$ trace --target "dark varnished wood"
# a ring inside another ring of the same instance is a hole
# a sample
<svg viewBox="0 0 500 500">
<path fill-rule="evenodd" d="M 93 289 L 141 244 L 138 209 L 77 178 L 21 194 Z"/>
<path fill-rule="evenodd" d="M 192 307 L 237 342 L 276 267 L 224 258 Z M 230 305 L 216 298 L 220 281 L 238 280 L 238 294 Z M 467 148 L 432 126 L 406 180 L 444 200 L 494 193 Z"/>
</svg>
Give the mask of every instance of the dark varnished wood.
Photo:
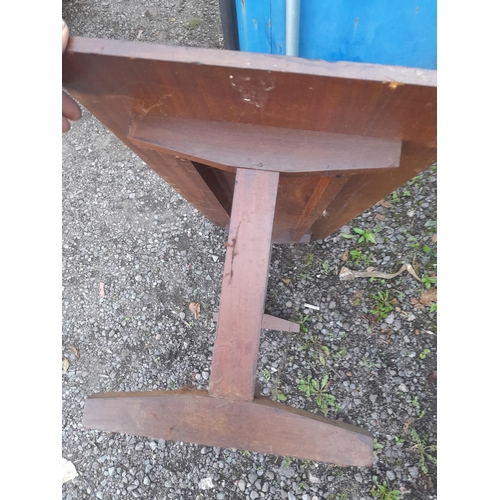
<svg viewBox="0 0 500 500">
<path fill-rule="evenodd" d="M 392 139 L 374 138 L 349 135 L 230 122 L 223 122 L 166 116 L 145 116 L 135 113 L 131 118 L 127 137 L 137 146 L 181 156 L 188 159 L 218 168 L 234 167 L 293 173 L 320 172 L 368 171 L 379 169 L 395 168 L 399 166 L 401 147 L 401 141 Z"/>
<path fill-rule="evenodd" d="M 327 215 L 316 220 L 311 229 L 313 239 L 325 238 L 347 223 L 355 216 L 368 209 L 380 200 L 422 171 L 422 165 L 430 165 L 436 161 L 436 148 L 424 146 L 420 144 L 404 142 L 403 145 L 400 168 L 381 174 L 375 174 L 351 175 L 337 196 L 331 198 L 330 202 L 325 210 Z"/>
<path fill-rule="evenodd" d="M 343 176 L 325 176 L 320 178 L 317 183 L 314 190 L 302 212 L 301 216 L 296 223 L 291 234 L 292 241 L 298 241 L 303 234 L 310 232 L 313 224 L 319 219 L 324 218 L 328 218 L 327 208 L 333 199 L 335 199 L 350 177 L 348 174 Z"/>
<path fill-rule="evenodd" d="M 229 447 L 258 452 L 333 463 L 342 466 L 372 466 L 372 435 L 354 426 L 322 417 L 274 402 L 267 398 L 259 397 L 252 402 L 212 398 L 205 391 L 184 389 L 179 391 L 166 391 L 96 394 L 87 399 L 84 411 L 83 426 L 110 432 L 117 432 L 151 437 L 157 439 L 173 440 L 215 446 Z"/>
<path fill-rule="evenodd" d="M 326 181 L 320 177 L 302 173 L 299 179 L 280 178 L 273 238 L 275 242 L 303 241 L 310 232 L 313 238 L 323 238 L 388 194 L 402 183 L 434 162 L 436 158 L 436 71 L 356 63 L 313 61 L 290 57 L 93 39 L 72 38 L 63 59 L 63 79 L 65 88 L 149 165 L 215 224 L 226 226 L 233 187 L 223 174 L 205 169 L 203 176 L 187 176 L 194 189 L 187 190 L 176 174 L 169 175 L 164 162 L 158 160 L 157 151 L 135 144 L 127 136 L 130 120 L 134 114 L 147 119 L 184 119 L 223 123 L 224 127 L 250 125 L 287 129 L 303 134 L 314 132 L 401 141 L 406 160 L 400 166 L 381 173 L 352 173 L 344 189 L 327 192 L 321 203 L 327 207 L 310 215 L 307 224 L 302 224 L 312 196 L 316 195 Z M 204 184 L 214 193 L 214 199 L 207 204 Z M 322 154 L 312 151 L 310 162 L 315 165 Z M 203 165 L 204 161 L 193 156 L 191 164 Z M 163 157 L 176 158 L 163 150 Z M 285 161 L 280 168 L 288 169 Z"/>
<path fill-rule="evenodd" d="M 148 155 L 148 160 L 149 164 L 156 172 L 185 198 L 191 200 L 193 206 L 201 212 L 205 214 L 217 225 L 222 226 L 229 224 L 230 218 L 230 209 L 229 200 L 224 204 L 217 195 L 217 191 L 211 189 L 207 183 L 203 172 L 197 165 L 186 159 L 178 156 L 172 156 L 156 151 L 151 151 Z"/>
<path fill-rule="evenodd" d="M 260 333 L 264 309 L 271 249 L 271 239 L 279 173 L 242 169 L 237 170 L 223 278 L 218 321 L 209 387 L 209 395 L 216 397 L 253 401 L 255 380 Z"/>
</svg>

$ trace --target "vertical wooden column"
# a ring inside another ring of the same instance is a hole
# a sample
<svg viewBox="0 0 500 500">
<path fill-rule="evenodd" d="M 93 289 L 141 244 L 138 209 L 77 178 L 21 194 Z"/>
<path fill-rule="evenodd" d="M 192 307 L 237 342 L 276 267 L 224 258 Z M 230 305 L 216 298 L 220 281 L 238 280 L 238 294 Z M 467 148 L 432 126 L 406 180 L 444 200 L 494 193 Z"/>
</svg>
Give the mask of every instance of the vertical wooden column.
<svg viewBox="0 0 500 500">
<path fill-rule="evenodd" d="M 255 379 L 261 326 L 264 310 L 271 250 L 271 239 L 279 176 L 279 172 L 259 171 L 238 168 L 236 177 L 220 302 L 218 324 L 209 387 L 209 396 L 237 400 L 252 401 L 254 397 Z"/>
</svg>

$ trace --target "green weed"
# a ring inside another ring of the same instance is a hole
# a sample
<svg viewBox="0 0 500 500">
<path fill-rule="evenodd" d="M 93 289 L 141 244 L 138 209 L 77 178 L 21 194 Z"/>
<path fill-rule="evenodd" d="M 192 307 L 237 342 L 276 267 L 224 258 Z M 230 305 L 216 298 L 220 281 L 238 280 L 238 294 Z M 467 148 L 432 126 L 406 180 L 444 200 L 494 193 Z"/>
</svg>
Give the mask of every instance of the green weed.
<svg viewBox="0 0 500 500">
<path fill-rule="evenodd" d="M 381 278 L 370 277 L 369 280 L 370 283 L 374 283 L 378 282 L 383 285 L 385 285 L 386 281 L 385 279 Z"/>
<path fill-rule="evenodd" d="M 355 264 L 359 264 L 360 260 L 361 261 L 365 263 L 368 264 L 373 261 L 370 257 L 358 250 L 352 250 L 348 253 L 350 253 L 351 258 Z"/>
<path fill-rule="evenodd" d="M 397 445 L 403 445 L 405 441 L 404 439 L 400 438 L 397 436 L 394 437 L 394 438 Z"/>
<path fill-rule="evenodd" d="M 277 398 L 279 401 L 284 402 L 287 400 L 287 396 L 279 389 L 275 387 L 271 389 L 271 395 Z"/>
<path fill-rule="evenodd" d="M 410 248 L 415 248 L 419 247 L 419 244 L 417 240 L 414 236 L 410 235 L 408 235 L 407 238 L 408 241 L 413 243 L 410 246 Z"/>
<path fill-rule="evenodd" d="M 414 429 L 410 433 L 413 444 L 411 448 L 416 454 L 419 460 L 420 468 L 423 473 L 428 474 L 427 460 L 437 465 L 437 461 L 436 457 L 430 455 L 438 450 L 436 445 L 427 445 L 427 441 L 425 437 L 420 437 Z"/>
<path fill-rule="evenodd" d="M 194 29 L 198 27 L 200 25 L 201 21 L 199 18 L 193 18 L 188 21 L 188 25 L 190 29 Z"/>
<path fill-rule="evenodd" d="M 408 182 L 407 184 L 410 186 L 411 186 L 416 183 L 418 184 L 422 177 L 421 175 L 417 175 L 409 181 Z"/>
<path fill-rule="evenodd" d="M 424 225 L 425 228 L 428 232 L 433 233 L 437 233 L 437 226 L 436 221 L 427 221 Z"/>
<path fill-rule="evenodd" d="M 427 355 L 431 352 L 429 349 L 424 349 L 419 355 L 420 359 L 425 359 Z"/>
<path fill-rule="evenodd" d="M 309 266 L 313 265 L 314 263 L 315 257 L 313 253 L 312 252 L 308 252 L 306 255 L 306 265 Z"/>
<path fill-rule="evenodd" d="M 300 331 L 303 333 L 307 333 L 308 331 L 308 327 L 307 329 L 306 323 L 310 321 L 310 317 L 309 315 L 305 315 L 299 314 L 297 321 L 298 322 L 300 326 Z"/>
<path fill-rule="evenodd" d="M 328 347 L 322 344 L 321 338 L 318 336 L 311 336 L 298 350 L 307 350 L 312 349 L 312 351 L 315 355 L 319 356 L 320 363 L 324 366 L 326 365 L 326 357 L 330 356 L 330 351 Z"/>
<path fill-rule="evenodd" d="M 329 407 L 333 407 L 337 412 L 340 408 L 341 404 L 336 402 L 336 397 L 326 392 L 330 383 L 327 375 L 324 375 L 321 381 L 308 375 L 306 379 L 300 379 L 298 389 L 308 397 L 313 396 L 322 413 L 326 415 L 328 413 Z"/>
<path fill-rule="evenodd" d="M 381 321 L 386 318 L 389 314 L 394 308 L 389 297 L 389 292 L 387 291 L 384 292 L 380 291 L 375 295 L 369 295 L 376 303 L 374 309 L 369 311 L 376 317 L 377 321 Z"/>
<path fill-rule="evenodd" d="M 376 242 L 375 236 L 372 232 L 358 228 L 353 228 L 353 231 L 359 235 L 358 243 L 363 243 L 363 242 L 375 244 Z"/>
<path fill-rule="evenodd" d="M 378 360 L 374 362 L 367 360 L 367 358 L 365 356 L 361 362 L 361 364 L 362 366 L 368 369 L 372 369 L 374 367 L 380 368 L 381 366 L 379 358 Z"/>
<path fill-rule="evenodd" d="M 437 279 L 432 277 L 426 276 L 424 276 L 421 280 L 427 290 L 428 290 L 432 287 L 431 286 L 437 283 Z"/>
<path fill-rule="evenodd" d="M 347 353 L 347 348 L 345 344 L 342 344 L 340 350 L 336 352 L 333 356 L 335 357 L 333 358 L 339 359 L 343 358 Z M 342 334 L 341 335 L 342 337 Z"/>
<path fill-rule="evenodd" d="M 327 500 L 349 500 L 349 491 L 344 489 L 343 491 L 337 494 L 338 493 L 331 493 L 327 496 Z"/>
<path fill-rule="evenodd" d="M 382 484 L 378 484 L 376 476 L 374 476 L 375 485 L 370 491 L 371 495 L 376 499 L 385 500 L 400 500 L 400 496 L 401 492 L 398 490 L 389 490 L 389 489 L 385 480 Z"/>
</svg>

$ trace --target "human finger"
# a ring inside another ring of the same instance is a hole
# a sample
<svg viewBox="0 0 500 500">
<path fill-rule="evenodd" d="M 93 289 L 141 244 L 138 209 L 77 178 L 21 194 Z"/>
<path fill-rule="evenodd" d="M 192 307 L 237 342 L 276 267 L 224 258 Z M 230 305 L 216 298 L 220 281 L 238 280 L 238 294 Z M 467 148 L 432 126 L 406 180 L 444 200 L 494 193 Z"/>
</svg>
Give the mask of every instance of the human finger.
<svg viewBox="0 0 500 500">
<path fill-rule="evenodd" d="M 67 118 L 63 116 L 62 117 L 62 133 L 65 133 L 69 131 L 71 127 L 71 125 Z"/>
<path fill-rule="evenodd" d="M 81 110 L 77 103 L 66 94 L 63 91 L 62 96 L 62 115 L 70 120 L 75 121 L 81 118 Z"/>
<path fill-rule="evenodd" d="M 64 53 L 66 49 L 69 38 L 69 29 L 64 20 L 62 20 L 62 53 Z"/>
</svg>

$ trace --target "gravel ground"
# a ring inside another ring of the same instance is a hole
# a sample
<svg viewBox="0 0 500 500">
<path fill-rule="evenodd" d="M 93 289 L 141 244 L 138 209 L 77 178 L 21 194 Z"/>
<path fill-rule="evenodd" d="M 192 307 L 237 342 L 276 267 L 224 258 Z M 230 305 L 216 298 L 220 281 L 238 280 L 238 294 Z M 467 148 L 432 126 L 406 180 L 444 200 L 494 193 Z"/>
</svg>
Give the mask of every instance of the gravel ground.
<svg viewBox="0 0 500 500">
<path fill-rule="evenodd" d="M 63 311 L 62 356 L 66 360 L 62 378 L 62 456 L 74 464 L 79 475 L 62 486 L 62 496 L 65 500 L 90 498 L 199 499 L 391 499 L 381 491 L 399 490 L 401 499 L 436 499 L 436 384 L 429 377 L 436 368 L 436 307 L 419 303 L 423 293 L 436 286 L 436 166 L 433 166 L 329 238 L 306 245 L 274 246 L 265 312 L 301 322 L 301 334 L 262 332 L 258 372 L 262 393 L 287 404 L 361 426 L 376 437 L 373 469 L 341 468 L 325 464 L 247 452 L 178 443 L 86 430 L 81 424 L 85 398 L 94 392 L 172 389 L 190 385 L 207 388 L 215 328 L 210 319 L 218 306 L 224 257 L 225 231 L 212 225 L 89 114 L 84 110 L 83 117 L 63 139 Z M 217 1 L 63 1 L 63 15 L 73 35 L 219 48 L 223 47 Z M 411 263 L 424 284 L 406 272 L 393 279 L 338 280 L 341 266 L 364 271 L 368 265 L 382 272 L 395 273 L 403 263 Z M 301 389 L 308 379 L 329 380 L 325 393 L 335 397 L 319 405 Z M 360 242 L 356 228 L 373 233 L 377 243 Z M 190 302 L 201 303 L 201 317 L 196 321 L 188 308 Z"/>
</svg>

